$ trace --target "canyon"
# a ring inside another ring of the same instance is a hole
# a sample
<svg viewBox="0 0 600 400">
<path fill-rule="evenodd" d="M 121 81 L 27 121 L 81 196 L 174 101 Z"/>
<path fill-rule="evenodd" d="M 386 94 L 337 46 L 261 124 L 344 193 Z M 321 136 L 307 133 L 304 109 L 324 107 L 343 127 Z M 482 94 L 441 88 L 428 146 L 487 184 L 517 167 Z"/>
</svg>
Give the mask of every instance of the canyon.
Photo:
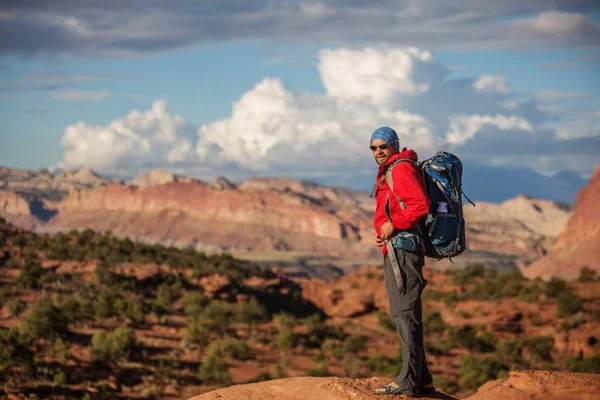
<svg viewBox="0 0 600 400">
<path fill-rule="evenodd" d="M 316 259 L 327 260 L 332 274 L 355 269 L 364 264 L 380 262 L 380 250 L 372 245 L 374 235 L 371 223 L 374 204 L 367 193 L 281 178 L 252 179 L 236 184 L 223 177 L 207 182 L 157 170 L 147 172 L 130 181 L 109 180 L 88 169 L 53 174 L 45 170 L 34 172 L 4 168 L 0 170 L 0 216 L 22 228 L 39 232 L 61 232 L 90 229 L 142 242 L 193 248 L 210 252 L 227 251 L 242 257 L 246 255 L 254 260 L 282 264 L 300 275 L 314 274 L 315 267 L 305 260 Z M 452 263 L 447 260 L 438 261 L 428 259 L 428 266 L 437 269 L 455 268 L 475 263 L 484 263 L 499 270 L 526 269 L 528 265 L 548 253 L 572 214 L 570 205 L 520 195 L 500 204 L 477 202 L 476 208 L 469 204 L 464 205 L 469 251 Z"/>
</svg>

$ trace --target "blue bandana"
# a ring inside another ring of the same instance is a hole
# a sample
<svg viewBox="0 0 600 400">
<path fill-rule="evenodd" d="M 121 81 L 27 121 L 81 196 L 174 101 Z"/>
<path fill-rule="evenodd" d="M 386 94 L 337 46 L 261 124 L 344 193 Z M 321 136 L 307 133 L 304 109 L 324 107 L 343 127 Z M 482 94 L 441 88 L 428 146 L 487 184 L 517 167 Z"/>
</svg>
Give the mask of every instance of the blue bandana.
<svg viewBox="0 0 600 400">
<path fill-rule="evenodd" d="M 382 140 L 388 143 L 398 151 L 399 149 L 399 145 L 397 133 L 391 128 L 387 127 L 381 127 L 376 130 L 373 133 L 370 140 L 371 142 L 376 139 Z"/>
</svg>

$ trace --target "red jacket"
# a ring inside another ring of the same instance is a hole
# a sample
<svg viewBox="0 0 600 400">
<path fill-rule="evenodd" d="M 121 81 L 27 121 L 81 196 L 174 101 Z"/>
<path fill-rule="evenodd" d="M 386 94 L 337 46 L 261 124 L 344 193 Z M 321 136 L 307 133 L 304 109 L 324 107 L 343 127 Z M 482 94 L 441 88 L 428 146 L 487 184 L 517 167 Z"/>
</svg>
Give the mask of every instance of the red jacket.
<svg viewBox="0 0 600 400">
<path fill-rule="evenodd" d="M 381 227 L 388 219 L 385 210 L 386 202 L 389 196 L 390 204 L 390 212 L 392 225 L 398 230 L 404 230 L 416 227 L 422 217 L 428 213 L 430 202 L 426 194 L 424 186 L 423 178 L 420 171 L 411 163 L 407 162 L 400 162 L 392 169 L 392 178 L 394 182 L 394 194 L 384 179 L 376 194 L 376 208 L 373 223 L 377 235 L 381 234 Z M 404 148 L 401 152 L 390 157 L 387 162 L 379 167 L 376 184 L 377 186 L 390 165 L 398 158 L 409 158 L 415 161 L 419 160 L 415 151 Z M 406 209 L 402 210 L 396 196 L 403 200 L 406 205 Z M 385 245 L 382 249 L 384 256 L 388 252 Z"/>
</svg>

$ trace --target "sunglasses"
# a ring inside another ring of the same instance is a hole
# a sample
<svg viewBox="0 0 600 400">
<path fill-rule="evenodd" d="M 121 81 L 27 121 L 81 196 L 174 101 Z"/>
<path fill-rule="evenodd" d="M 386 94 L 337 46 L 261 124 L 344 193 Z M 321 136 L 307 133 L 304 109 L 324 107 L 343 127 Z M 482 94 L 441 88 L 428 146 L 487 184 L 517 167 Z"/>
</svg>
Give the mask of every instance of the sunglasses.
<svg viewBox="0 0 600 400">
<path fill-rule="evenodd" d="M 382 143 L 382 144 L 374 146 L 374 145 L 369 146 L 369 147 L 371 151 L 375 151 L 378 149 L 385 150 L 392 144 L 390 143 Z M 392 142 L 393 143 L 397 141 Z"/>
</svg>

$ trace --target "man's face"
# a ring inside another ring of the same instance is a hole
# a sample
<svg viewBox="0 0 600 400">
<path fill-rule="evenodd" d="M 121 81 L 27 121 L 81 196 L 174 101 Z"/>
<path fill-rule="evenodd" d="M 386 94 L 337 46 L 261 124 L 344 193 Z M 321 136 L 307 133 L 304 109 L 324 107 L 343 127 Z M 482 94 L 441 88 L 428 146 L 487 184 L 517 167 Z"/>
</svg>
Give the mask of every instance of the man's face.
<svg viewBox="0 0 600 400">
<path fill-rule="evenodd" d="M 376 162 L 380 165 L 382 165 L 396 152 L 393 146 L 385 141 L 380 139 L 374 139 L 370 144 L 372 152 Z M 385 145 L 381 147 L 387 147 L 384 149 L 380 148 L 381 145 Z"/>
</svg>

